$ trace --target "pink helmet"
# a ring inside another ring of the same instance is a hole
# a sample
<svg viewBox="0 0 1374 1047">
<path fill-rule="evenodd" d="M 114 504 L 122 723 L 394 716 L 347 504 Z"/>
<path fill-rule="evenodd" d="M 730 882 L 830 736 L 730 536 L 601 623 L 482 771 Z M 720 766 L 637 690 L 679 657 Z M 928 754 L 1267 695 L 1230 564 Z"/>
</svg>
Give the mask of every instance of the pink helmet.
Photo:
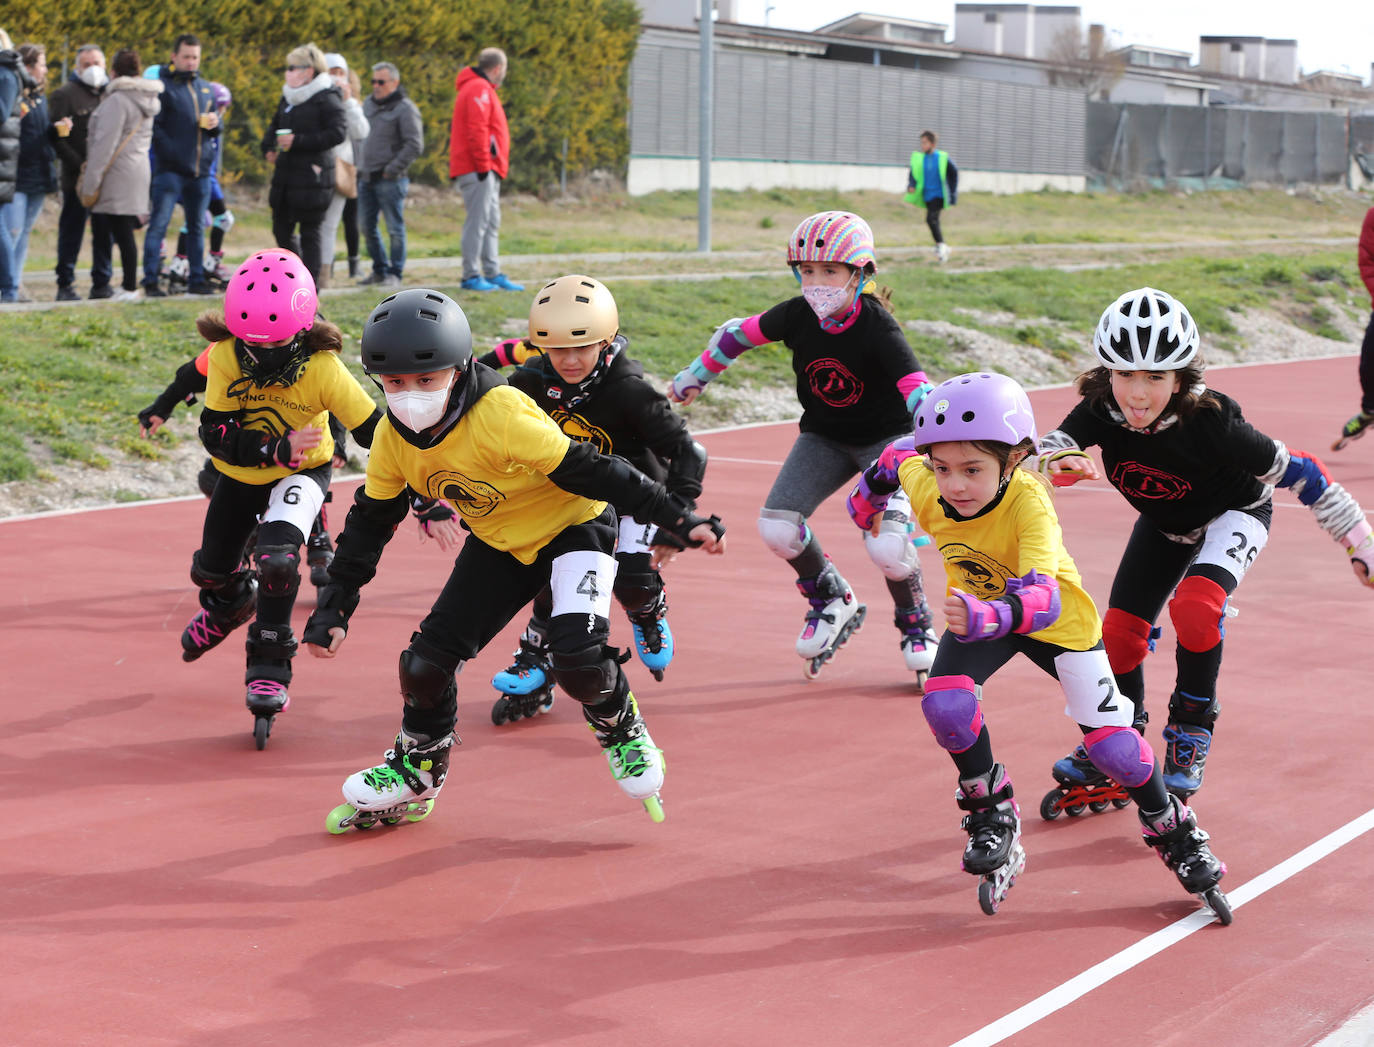
<svg viewBox="0 0 1374 1047">
<path fill-rule="evenodd" d="M 233 335 L 247 342 L 261 343 L 290 339 L 313 326 L 318 302 L 315 282 L 301 259 L 289 250 L 277 248 L 254 253 L 240 266 L 227 285 L 224 302 L 225 324 Z"/>
<path fill-rule="evenodd" d="M 876 268 L 873 233 L 867 222 L 853 213 L 841 211 L 828 211 L 812 215 L 802 221 L 793 232 L 788 242 L 788 265 L 795 266 L 803 262 L 838 262 L 871 272 Z"/>
</svg>

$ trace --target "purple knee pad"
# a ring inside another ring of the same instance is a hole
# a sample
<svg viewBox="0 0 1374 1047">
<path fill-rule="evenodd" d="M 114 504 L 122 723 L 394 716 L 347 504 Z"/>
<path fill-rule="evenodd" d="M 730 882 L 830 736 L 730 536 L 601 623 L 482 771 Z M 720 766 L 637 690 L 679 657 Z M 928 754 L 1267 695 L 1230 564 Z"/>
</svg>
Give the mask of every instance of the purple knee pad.
<svg viewBox="0 0 1374 1047">
<path fill-rule="evenodd" d="M 938 745 L 951 752 L 963 752 L 972 747 L 981 732 L 983 720 L 974 680 L 967 676 L 943 676 L 927 678 L 921 709 Z"/>
<path fill-rule="evenodd" d="M 1138 787 L 1149 781 L 1155 766 L 1155 757 L 1149 744 L 1139 733 L 1130 727 L 1110 726 L 1093 730 L 1085 736 L 1084 743 L 1087 755 L 1097 769 L 1126 787 Z"/>
</svg>

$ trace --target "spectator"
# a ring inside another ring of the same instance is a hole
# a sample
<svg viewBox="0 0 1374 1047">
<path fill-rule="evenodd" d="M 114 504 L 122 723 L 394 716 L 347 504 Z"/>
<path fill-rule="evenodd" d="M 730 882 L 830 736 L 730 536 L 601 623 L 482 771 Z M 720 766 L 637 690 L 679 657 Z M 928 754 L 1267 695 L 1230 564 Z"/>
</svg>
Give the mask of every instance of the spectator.
<svg viewBox="0 0 1374 1047">
<path fill-rule="evenodd" d="M 156 170 L 151 183 L 151 212 L 143 246 L 143 287 L 149 297 L 166 297 L 159 284 L 164 237 L 179 198 L 182 202 L 188 241 L 188 293 L 209 295 L 213 292 L 204 275 L 204 214 L 211 195 L 210 168 L 215 152 L 206 147 L 205 137 L 220 135 L 219 120 L 209 83 L 198 76 L 201 54 L 200 40 L 192 34 L 183 34 L 176 39 L 169 64 L 159 67 L 159 77 L 164 86 L 160 108 L 152 128 L 152 154 Z"/>
<path fill-rule="evenodd" d="M 84 44 L 77 49 L 74 69 L 67 82 L 54 90 L 48 98 L 49 115 L 54 129 L 53 142 L 61 165 L 60 184 L 62 198 L 58 224 L 56 277 L 58 301 L 73 301 L 81 299 L 74 286 L 76 266 L 83 242 L 88 213 L 80 201 L 76 186 L 82 164 L 86 157 L 90 117 L 99 103 L 108 78 L 104 53 L 97 44 Z M 91 274 L 92 288 L 103 287 L 108 293 L 112 262 L 107 249 L 103 254 L 93 244 Z"/>
<path fill-rule="evenodd" d="M 167 81 L 144 79 L 140 74 L 140 58 L 136 50 L 124 49 L 115 54 L 112 66 L 114 74 L 89 122 L 86 171 L 77 187 L 78 194 L 89 197 L 98 189 L 98 200 L 90 207 L 93 250 L 109 259 L 112 242 L 119 245 L 123 270 L 122 292 L 113 295 L 108 284 L 93 286 L 90 297 L 127 300 L 139 297 L 137 245 L 134 232 L 147 205 L 152 179 L 148 148 L 154 137 L 155 118 L 161 109 Z"/>
<path fill-rule="evenodd" d="M 455 80 L 456 95 L 452 121 L 449 174 L 463 198 L 466 214 L 462 235 L 463 275 L 461 286 L 468 290 L 489 291 L 499 289 L 519 291 L 524 287 L 509 280 L 501 271 L 499 259 L 500 183 L 508 174 L 510 138 L 505 112 L 497 93 L 507 74 L 507 57 L 501 49 L 488 48 L 479 53 L 477 65 L 461 70 Z"/>
<path fill-rule="evenodd" d="M 0 28 L 0 212 L 12 200 L 15 193 L 19 158 L 21 118 L 20 104 L 22 91 L 29 83 L 29 77 L 7 33 Z M 18 275 L 14 268 L 13 244 L 7 223 L 0 219 L 0 303 L 17 301 Z"/>
<path fill-rule="evenodd" d="M 358 236 L 356 216 L 356 160 L 370 127 L 363 112 L 356 74 L 351 73 L 344 57 L 336 53 L 329 53 L 324 56 L 331 80 L 342 96 L 348 136 L 332 150 L 336 165 L 340 160 L 354 168 L 355 175 L 351 194 L 346 194 L 336 180 L 335 190 L 324 219 L 322 234 L 324 268 L 331 279 L 340 219 L 344 220 L 349 256 L 349 277 L 356 279 L 358 275 Z"/>
<path fill-rule="evenodd" d="M 1371 313 L 1362 341 L 1358 367 L 1360 394 L 1360 410 L 1345 423 L 1340 436 L 1332 446 L 1333 451 L 1340 451 L 1352 440 L 1363 436 L 1374 422 L 1374 313 Z M 1374 207 L 1370 207 L 1364 217 L 1357 247 L 1357 262 L 1360 275 L 1371 298 L 1374 303 Z"/>
<path fill-rule="evenodd" d="M 423 126 L 418 108 L 405 94 L 397 67 L 388 61 L 372 66 L 372 91 L 363 108 L 370 127 L 358 168 L 358 194 L 360 222 L 374 270 L 368 277 L 358 281 L 359 285 L 399 286 L 404 269 L 406 243 L 403 210 L 409 183 L 407 169 L 423 150 Z M 390 256 L 380 237 L 379 216 L 385 218 L 390 242 Z"/>
<path fill-rule="evenodd" d="M 944 242 L 940 221 L 941 210 L 946 206 L 954 206 L 957 201 L 958 170 L 946 151 L 937 149 L 938 136 L 931 130 L 921 132 L 919 149 L 911 157 L 907 192 L 904 198 L 907 202 L 926 206 L 926 221 L 935 242 L 935 252 L 939 262 L 946 262 L 949 256 L 949 246 Z"/>
<path fill-rule="evenodd" d="M 291 50 L 287 56 L 281 100 L 260 144 L 268 163 L 274 165 L 269 197 L 273 220 L 273 234 L 278 247 L 293 249 L 293 237 L 299 227 L 300 257 L 318 287 L 325 286 L 327 274 L 323 269 L 322 235 L 335 184 L 334 147 L 347 140 L 347 126 L 341 96 L 327 72 L 324 53 L 312 42 Z"/>
<path fill-rule="evenodd" d="M 18 109 L 20 115 L 20 141 L 15 192 L 10 202 L 0 209 L 0 219 L 7 227 L 12 243 L 12 282 L 15 286 L 15 301 L 31 301 L 21 286 L 30 231 L 48 194 L 56 191 L 55 152 L 49 137 L 49 121 L 46 100 L 43 94 L 47 71 L 45 48 L 42 44 L 24 43 L 17 50 L 30 80 L 20 98 Z"/>
</svg>

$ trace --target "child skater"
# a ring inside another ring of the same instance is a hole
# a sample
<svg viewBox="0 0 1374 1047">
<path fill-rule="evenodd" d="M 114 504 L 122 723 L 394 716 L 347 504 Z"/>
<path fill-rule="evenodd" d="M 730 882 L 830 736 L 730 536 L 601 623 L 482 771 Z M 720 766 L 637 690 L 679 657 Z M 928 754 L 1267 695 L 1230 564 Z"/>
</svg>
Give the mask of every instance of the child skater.
<svg viewBox="0 0 1374 1047">
<path fill-rule="evenodd" d="M 1019 652 L 1062 683 L 1069 715 L 1079 724 L 1090 761 L 1125 786 L 1138 806 L 1146 843 L 1155 848 L 1186 889 L 1204 896 L 1225 923 L 1230 914 L 1217 887 L 1226 866 L 1213 856 L 1190 808 L 1168 793 L 1149 743 L 1131 728 L 1132 708 L 1117 694 L 1102 643 L 1100 619 L 1064 543 L 1046 482 L 1016 467 L 1035 447 L 1035 427 L 1029 400 L 1015 381 L 1000 374 L 960 374 L 933 389 L 917 411 L 914 436 L 895 441 L 864 473 L 847 503 L 856 525 L 871 530 L 894 492 L 905 489 L 920 527 L 931 536 L 944 558 L 948 589 L 944 609 L 948 632 L 939 644 L 921 708 L 938 743 L 950 753 L 959 774 L 957 801 L 969 839 L 962 858 L 965 871 L 985 877 L 979 891 L 982 909 L 991 915 L 1025 864 L 1010 774 L 995 760 L 982 706 L 982 687 L 997 669 Z"/>
<path fill-rule="evenodd" d="M 141 436 L 149 440 L 167 420 L 179 403 L 195 405 L 197 395 L 206 391 L 211 346 L 206 347 L 199 355 L 178 368 L 172 380 L 155 401 L 137 414 Z M 322 505 L 320 512 L 313 522 L 307 540 L 307 559 L 312 584 L 317 588 L 327 583 L 327 567 L 333 556 L 333 545 L 327 529 L 326 509 Z M 347 463 L 346 445 L 347 431 L 335 416 L 329 415 L 328 425 L 334 444 L 331 465 L 333 469 L 343 469 Z M 220 475 L 214 464 L 214 459 L 207 456 L 197 477 L 198 488 L 209 498 Z"/>
<path fill-rule="evenodd" d="M 748 319 L 731 319 L 718 328 L 702 355 L 673 379 L 667 396 L 689 405 L 709 382 L 746 351 L 779 340 L 791 351 L 797 394 L 803 408 L 799 434 L 761 510 L 757 528 L 766 545 L 793 567 L 801 594 L 811 603 L 795 650 L 806 662 L 805 674 L 811 678 L 862 623 L 866 610 L 824 551 L 807 521 L 821 503 L 868 464 L 894 439 L 911 431 L 913 412 L 931 386 L 891 313 L 874 293 L 875 253 L 872 233 L 864 219 L 846 211 L 827 211 L 805 218 L 788 238 L 787 259 L 803 293 Z M 903 494 L 891 501 L 877 532 L 864 535 L 867 553 L 883 573 L 895 607 L 895 621 L 906 666 L 922 679 L 932 663 L 936 643 Z"/>
<path fill-rule="evenodd" d="M 236 627 L 257 615 L 247 634 L 246 703 L 255 717 L 255 741 L 263 749 L 275 715 L 287 706 L 292 661 L 297 644 L 289 621 L 300 581 L 300 548 L 323 505 L 330 481 L 333 446 L 325 421 L 333 414 L 367 447 L 382 413 L 338 357 L 342 337 L 338 327 L 317 317 L 315 283 L 297 255 L 279 248 L 251 255 L 229 279 L 222 314 L 205 313 L 197 321 L 198 332 L 210 343 L 206 395 L 199 433 L 219 475 L 210 494 L 200 549 L 192 556 L 191 579 L 198 586 L 201 608 L 182 633 L 183 659 L 191 662 L 219 644 Z M 241 565 L 246 543 L 256 527 L 256 578 Z"/>
<path fill-rule="evenodd" d="M 1291 449 L 1251 427 L 1234 400 L 1204 384 L 1198 329 L 1185 306 L 1165 292 L 1146 287 L 1123 294 L 1102 313 L 1092 341 L 1100 365 L 1079 377 L 1080 402 L 1040 444 L 1042 466 L 1059 486 L 1100 476 L 1084 449 L 1098 444 L 1109 480 L 1139 513 L 1112 585 L 1103 631 L 1108 657 L 1123 694 L 1135 705 L 1135 725 L 1143 731 L 1146 719 L 1143 663 L 1159 631 L 1154 627 L 1167 601 L 1176 636 L 1176 674 L 1163 733 L 1165 782 L 1170 791 L 1185 799 L 1200 789 L 1219 708 L 1217 692 L 1227 602 L 1267 543 L 1274 487 L 1289 487 L 1312 510 L 1319 525 L 1346 548 L 1357 576 L 1367 586 L 1374 557 L 1374 536 L 1362 508 L 1313 455 Z M 1054 776 L 1064 784 L 1091 783 L 1095 772 L 1080 747 L 1055 765 Z"/>
<path fill-rule="evenodd" d="M 472 357 L 469 325 L 459 305 L 437 291 L 415 287 L 384 298 L 367 319 L 362 338 L 363 367 L 380 382 L 389 411 L 376 433 L 363 484 L 338 539 L 330 578 L 304 637 L 314 655 L 332 657 L 343 641 L 362 586 L 370 580 L 394 527 L 407 510 L 406 488 L 454 504 L 469 531 L 446 583 L 400 658 L 401 728 L 383 763 L 351 775 L 342 786 L 345 802 L 326 821 L 331 832 L 427 815 L 447 775 L 457 711 L 456 673 L 546 586 L 553 590 L 547 639 L 553 676 L 560 687 L 580 704 L 622 791 L 643 803 L 655 821 L 662 820 L 663 761 L 647 730 L 614 649 L 607 645 L 615 566 L 616 518 L 607 501 L 660 528 L 660 534 L 716 554 L 725 551 L 720 521 L 698 517 L 678 498 L 619 458 L 601 454 L 588 442 L 571 441 L 534 403 Z M 658 549 L 655 557 L 665 561 L 671 550 Z"/>
<path fill-rule="evenodd" d="M 644 379 L 641 363 L 629 357 L 614 297 L 602 283 L 584 275 L 565 275 L 538 290 L 530 309 L 528 339 L 503 342 L 479 361 L 494 368 L 516 365 L 508 382 L 535 401 L 571 439 L 591 442 L 598 452 L 622 457 L 693 509 L 701 491 L 707 456 L 662 394 Z M 675 654 L 663 579 L 650 562 L 654 525 L 625 514 L 619 521 L 614 595 L 630 619 L 637 656 L 659 681 Z M 493 685 L 505 695 L 493 707 L 493 721 L 499 724 L 548 709 L 552 704 L 552 674 L 548 663 L 547 638 L 550 594 L 546 588 L 537 598 L 512 666 L 493 677 Z"/>
</svg>

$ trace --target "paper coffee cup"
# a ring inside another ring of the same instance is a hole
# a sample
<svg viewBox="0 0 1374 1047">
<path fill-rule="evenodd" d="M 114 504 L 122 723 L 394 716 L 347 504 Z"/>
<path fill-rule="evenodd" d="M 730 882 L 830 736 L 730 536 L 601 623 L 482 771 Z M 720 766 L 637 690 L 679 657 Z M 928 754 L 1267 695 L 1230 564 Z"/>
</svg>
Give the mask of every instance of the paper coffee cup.
<svg viewBox="0 0 1374 1047">
<path fill-rule="evenodd" d="M 209 111 L 200 113 L 198 118 L 199 126 L 204 129 L 210 129 L 211 125 L 211 119 L 212 115 Z"/>
<path fill-rule="evenodd" d="M 55 124 L 56 132 L 58 136 L 64 138 L 69 136 L 71 132 L 71 123 L 65 120 Z"/>
</svg>

